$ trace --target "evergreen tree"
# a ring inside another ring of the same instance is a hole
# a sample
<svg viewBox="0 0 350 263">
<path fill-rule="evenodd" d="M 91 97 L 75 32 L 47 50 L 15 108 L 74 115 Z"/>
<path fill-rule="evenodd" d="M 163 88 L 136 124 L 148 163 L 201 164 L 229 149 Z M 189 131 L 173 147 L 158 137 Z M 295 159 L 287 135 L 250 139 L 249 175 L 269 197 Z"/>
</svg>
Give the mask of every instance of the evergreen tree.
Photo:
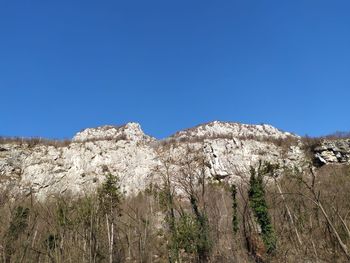
<svg viewBox="0 0 350 263">
<path fill-rule="evenodd" d="M 196 243 L 197 249 L 198 262 L 201 263 L 208 262 L 211 248 L 211 242 L 210 237 L 208 220 L 205 211 L 201 212 L 198 207 L 198 202 L 194 194 L 190 194 L 190 201 L 196 220 L 198 226 L 197 237 Z"/>
<path fill-rule="evenodd" d="M 264 172 L 267 171 L 267 166 L 261 167 L 261 162 L 258 169 L 258 173 L 252 166 L 250 171 L 249 194 L 249 202 L 252 209 L 257 222 L 261 226 L 261 231 L 262 239 L 266 247 L 268 253 L 272 253 L 276 248 L 276 242 L 277 242 L 275 234 L 268 211 L 268 207 L 265 196 L 265 192 L 263 178 Z"/>
<path fill-rule="evenodd" d="M 237 234 L 239 228 L 238 227 L 238 222 L 237 201 L 236 194 L 237 196 L 237 188 L 235 184 L 233 184 L 230 188 L 231 195 L 232 199 L 232 225 L 233 233 L 236 234 Z"/>
<path fill-rule="evenodd" d="M 115 232 L 115 226 L 117 217 L 121 216 L 120 207 L 122 196 L 121 189 L 118 177 L 111 174 L 107 174 L 105 181 L 102 185 L 98 192 L 99 197 L 100 207 L 102 211 L 105 216 L 107 229 L 107 236 L 109 251 L 109 263 L 113 263 L 114 249 L 115 238 L 114 240 Z"/>
</svg>

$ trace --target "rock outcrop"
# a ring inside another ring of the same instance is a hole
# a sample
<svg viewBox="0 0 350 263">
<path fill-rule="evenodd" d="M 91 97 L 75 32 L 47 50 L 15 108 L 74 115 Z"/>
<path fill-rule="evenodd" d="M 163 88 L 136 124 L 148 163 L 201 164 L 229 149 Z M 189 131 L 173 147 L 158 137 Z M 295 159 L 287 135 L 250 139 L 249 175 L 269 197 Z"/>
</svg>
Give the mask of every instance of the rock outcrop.
<svg viewBox="0 0 350 263">
<path fill-rule="evenodd" d="M 196 126 L 196 127 L 177 132 L 176 134 L 170 137 L 171 138 L 181 139 L 202 137 L 207 138 L 249 138 L 260 139 L 264 138 L 285 139 L 289 137 L 299 137 L 287 132 L 283 132 L 272 126 L 265 124 L 257 125 L 239 124 L 241 123 L 213 121 L 215 122 L 212 122 Z"/>
<path fill-rule="evenodd" d="M 269 125 L 249 125 L 216 121 L 179 132 L 167 139 L 159 141 L 152 137 L 144 134 L 139 124 L 135 123 L 129 123 L 123 126 L 108 126 L 86 129 L 76 134 L 70 143 L 62 145 L 40 143 L 32 144 L 29 140 L 19 141 L 9 141 L 3 140 L 0 145 L 0 184 L 14 192 L 33 193 L 41 199 L 52 194 L 69 192 L 76 194 L 92 191 L 104 180 L 104 175 L 109 173 L 119 176 L 124 190 L 130 194 L 145 188 L 150 183 L 158 182 L 157 169 L 162 166 L 164 161 L 170 158 L 181 166 L 182 161 L 188 158 L 189 149 L 196 154 L 203 156 L 207 176 L 220 180 L 234 180 L 245 175 L 251 165 L 255 164 L 260 160 L 265 160 L 283 165 L 293 165 L 302 162 L 305 158 L 301 145 L 300 137 L 289 133 L 283 132 Z M 349 158 L 339 145 L 334 152 L 335 156 L 345 153 L 340 158 Z M 325 150 L 322 154 L 325 159 Z"/>
<path fill-rule="evenodd" d="M 320 145 L 314 148 L 315 160 L 315 161 L 318 165 L 322 165 L 332 163 L 332 164 L 339 163 L 350 163 L 350 139 L 325 139 L 321 141 Z"/>
<path fill-rule="evenodd" d="M 131 141 L 141 141 L 148 142 L 155 141 L 155 138 L 150 137 L 152 136 L 145 135 L 141 128 L 140 124 L 132 122 L 122 126 L 109 126 L 109 125 L 96 128 L 88 128 L 82 131 L 77 133 L 73 138 L 73 142 L 84 142 L 88 141 L 107 140 L 122 140 L 120 139 Z"/>
<path fill-rule="evenodd" d="M 147 177 L 150 173 L 150 168 L 154 166 L 156 155 L 150 144 L 154 139 L 144 134 L 137 123 L 130 123 L 124 126 L 118 127 L 107 126 L 91 129 L 87 129 L 77 134 L 68 146 L 58 146 L 46 145 L 39 143 L 33 146 L 27 140 L 22 143 L 13 142 L 1 145 L 0 160 L 0 176 L 2 184 L 13 190 L 27 193 L 31 192 L 40 197 L 44 197 L 50 194 L 70 192 L 80 194 L 93 190 L 104 179 L 104 175 L 110 173 L 120 177 L 124 190 L 130 193 L 144 188 L 147 183 Z"/>
</svg>

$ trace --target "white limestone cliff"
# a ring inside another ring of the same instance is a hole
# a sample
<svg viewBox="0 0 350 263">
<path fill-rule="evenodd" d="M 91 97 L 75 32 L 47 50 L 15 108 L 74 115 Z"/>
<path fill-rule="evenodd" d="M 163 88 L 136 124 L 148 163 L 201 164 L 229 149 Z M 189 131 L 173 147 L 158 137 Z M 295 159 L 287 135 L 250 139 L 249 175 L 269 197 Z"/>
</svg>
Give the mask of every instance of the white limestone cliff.
<svg viewBox="0 0 350 263">
<path fill-rule="evenodd" d="M 49 195 L 62 193 L 83 194 L 94 190 L 104 179 L 104 175 L 109 173 L 119 176 L 124 190 L 129 194 L 136 193 L 140 190 L 145 189 L 149 183 L 156 183 L 160 181 L 155 169 L 163 164 L 164 158 L 171 158 L 180 165 L 187 156 L 189 147 L 197 154 L 203 155 L 206 162 L 206 173 L 211 177 L 220 180 L 235 180 L 260 160 L 265 160 L 277 163 L 292 165 L 303 161 L 304 155 L 299 144 L 299 137 L 279 130 L 269 125 L 248 125 L 235 123 L 213 122 L 180 132 L 166 139 L 161 141 L 144 134 L 139 124 L 135 123 L 129 123 L 123 126 L 106 126 L 86 129 L 76 134 L 70 143 L 66 145 L 54 145 L 38 143 L 34 146 L 27 142 L 1 142 L 0 147 L 0 185 L 17 192 L 33 193 L 40 198 L 44 198 Z M 293 140 L 293 145 L 287 144 L 288 140 Z"/>
</svg>

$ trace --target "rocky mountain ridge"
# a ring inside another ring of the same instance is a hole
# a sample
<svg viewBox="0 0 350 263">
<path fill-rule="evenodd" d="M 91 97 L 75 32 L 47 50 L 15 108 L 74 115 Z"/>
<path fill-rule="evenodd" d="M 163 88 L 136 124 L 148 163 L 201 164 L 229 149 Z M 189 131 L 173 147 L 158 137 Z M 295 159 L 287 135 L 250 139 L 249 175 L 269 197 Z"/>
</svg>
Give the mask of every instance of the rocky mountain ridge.
<svg viewBox="0 0 350 263">
<path fill-rule="evenodd" d="M 280 138 L 284 139 L 288 137 L 299 137 L 288 132 L 283 132 L 272 126 L 267 124 L 254 125 L 248 124 L 243 124 L 232 122 L 228 122 L 215 121 L 203 124 L 202 124 L 195 127 L 183 130 L 176 133 L 169 138 L 179 138 L 198 137 L 213 138 L 218 137 L 247 138 L 251 137 L 258 138 Z"/>
<path fill-rule="evenodd" d="M 138 123 L 131 123 L 121 126 L 106 126 L 85 129 L 74 136 L 71 142 L 63 144 L 33 142 L 26 140 L 2 140 L 0 147 L 0 185 L 14 193 L 18 192 L 33 193 L 40 198 L 44 198 L 49 195 L 66 193 L 81 194 L 94 190 L 104 179 L 104 175 L 111 174 L 119 176 L 124 190 L 130 194 L 146 188 L 150 183 L 159 182 L 159 167 L 164 167 L 166 161 L 173 160 L 175 174 L 182 161 L 187 158 L 189 149 L 197 155 L 205 158 L 206 168 L 206 176 L 212 178 L 220 180 L 235 180 L 245 174 L 251 165 L 255 164 L 260 160 L 265 160 L 287 166 L 298 165 L 305 161 L 305 155 L 301 138 L 288 132 L 283 132 L 269 125 L 250 125 L 215 121 L 186 130 L 177 133 L 164 140 L 158 140 L 145 134 Z M 324 150 L 317 154 L 327 163 L 333 158 L 324 158 Z"/>
</svg>

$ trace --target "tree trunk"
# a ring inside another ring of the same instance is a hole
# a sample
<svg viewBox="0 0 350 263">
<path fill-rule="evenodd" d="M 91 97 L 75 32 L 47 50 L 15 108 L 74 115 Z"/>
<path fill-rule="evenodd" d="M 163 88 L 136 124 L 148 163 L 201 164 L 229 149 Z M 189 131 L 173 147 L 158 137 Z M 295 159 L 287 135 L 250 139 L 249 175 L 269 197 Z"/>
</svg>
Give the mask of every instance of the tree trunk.
<svg viewBox="0 0 350 263">
<path fill-rule="evenodd" d="M 332 231 L 338 242 L 338 243 L 342 249 L 346 256 L 349 261 L 350 259 L 350 254 L 347 247 L 343 242 L 340 237 L 337 231 L 329 218 L 322 205 L 318 200 L 317 203 L 317 204 L 325 218 Z"/>
<path fill-rule="evenodd" d="M 293 217 L 287 204 L 285 200 L 285 198 L 282 191 L 280 186 L 276 179 L 275 178 L 275 183 L 283 201 L 285 207 L 289 218 L 295 233 L 296 234 L 299 245 L 302 246 L 303 244 L 298 231 L 295 225 Z"/>
</svg>

